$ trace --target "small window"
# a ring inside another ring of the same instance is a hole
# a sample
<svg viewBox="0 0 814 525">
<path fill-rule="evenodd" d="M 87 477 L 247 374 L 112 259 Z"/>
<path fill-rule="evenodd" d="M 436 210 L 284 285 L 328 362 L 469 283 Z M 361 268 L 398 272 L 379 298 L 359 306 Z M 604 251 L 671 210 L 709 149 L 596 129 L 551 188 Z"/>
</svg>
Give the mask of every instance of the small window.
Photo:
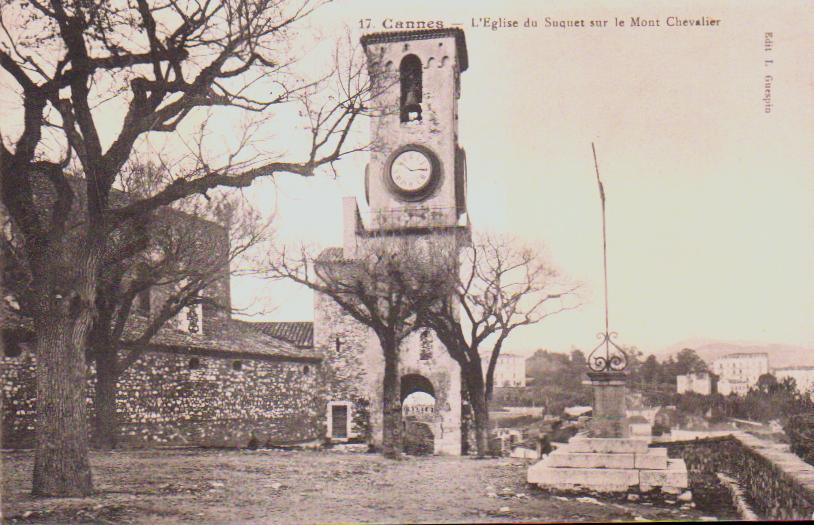
<svg viewBox="0 0 814 525">
<path fill-rule="evenodd" d="M 198 334 L 201 330 L 200 331 L 201 304 L 194 304 L 186 307 L 186 332 L 193 334 Z"/>
<path fill-rule="evenodd" d="M 2 335 L 2 343 L 4 355 L 6 357 L 19 357 L 22 352 L 22 348 L 19 341 L 9 332 L 3 330 Z"/>
<path fill-rule="evenodd" d="M 149 317 L 151 312 L 151 302 L 150 289 L 148 288 L 139 292 L 137 298 L 138 303 L 137 306 L 137 313 L 143 316 Z"/>
<path fill-rule="evenodd" d="M 200 368 L 200 359 L 196 357 L 193 357 L 189 359 L 188 365 L 188 369 L 193 370 Z"/>
<path fill-rule="evenodd" d="M 310 372 L 310 368 L 308 365 L 304 365 L 303 369 L 303 373 L 304 375 L 308 375 Z"/>
<path fill-rule="evenodd" d="M 420 360 L 432 360 L 432 342 L 431 335 L 430 331 L 425 329 L 421 332 L 420 337 Z"/>
<path fill-rule="evenodd" d="M 242 370 L 242 361 L 236 360 L 237 361 L 233 361 L 232 366 L 233 370 L 238 371 Z"/>
</svg>

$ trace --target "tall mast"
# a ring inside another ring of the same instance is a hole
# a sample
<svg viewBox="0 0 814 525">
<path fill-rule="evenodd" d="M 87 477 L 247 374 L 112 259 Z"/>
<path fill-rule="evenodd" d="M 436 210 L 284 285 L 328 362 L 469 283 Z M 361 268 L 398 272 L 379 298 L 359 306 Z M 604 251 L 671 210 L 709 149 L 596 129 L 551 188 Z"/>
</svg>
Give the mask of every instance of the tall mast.
<svg viewBox="0 0 814 525">
<path fill-rule="evenodd" d="M 626 368 L 628 363 L 627 354 L 612 340 L 617 334 L 609 329 L 608 273 L 607 267 L 606 198 L 603 184 L 600 177 L 596 149 L 593 141 L 591 144 L 595 169 L 601 204 L 602 218 L 602 238 L 604 293 L 604 332 L 597 334 L 597 338 L 602 339 L 588 356 L 588 365 L 591 370 L 598 372 L 621 372 Z M 603 346 L 605 353 L 597 353 Z"/>
</svg>

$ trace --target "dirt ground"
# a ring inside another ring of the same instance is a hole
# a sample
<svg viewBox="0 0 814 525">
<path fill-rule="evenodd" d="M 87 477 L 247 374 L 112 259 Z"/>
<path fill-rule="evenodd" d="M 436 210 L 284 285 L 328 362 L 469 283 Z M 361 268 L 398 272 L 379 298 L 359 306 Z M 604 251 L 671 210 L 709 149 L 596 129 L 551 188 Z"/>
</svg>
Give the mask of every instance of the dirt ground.
<svg viewBox="0 0 814 525">
<path fill-rule="evenodd" d="M 521 522 L 702 519 L 704 510 L 634 503 L 548 495 L 525 483 L 526 464 L 524 460 L 435 457 L 410 457 L 400 462 L 387 461 L 379 455 L 320 451 L 162 449 L 158 450 L 93 453 L 92 458 L 97 494 L 88 498 L 33 498 L 30 494 L 32 456 L 30 452 L 4 452 L 2 508 L 5 523 L 139 523 L 162 524 L 196 523 L 322 523 Z"/>
</svg>

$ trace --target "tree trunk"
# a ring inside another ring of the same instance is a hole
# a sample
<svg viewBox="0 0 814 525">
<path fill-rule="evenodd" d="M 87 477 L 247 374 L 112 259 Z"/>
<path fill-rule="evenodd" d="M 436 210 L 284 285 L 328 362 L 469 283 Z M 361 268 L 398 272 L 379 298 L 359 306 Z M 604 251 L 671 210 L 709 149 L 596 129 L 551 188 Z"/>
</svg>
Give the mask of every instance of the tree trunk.
<svg viewBox="0 0 814 525">
<path fill-rule="evenodd" d="M 96 381 L 94 395 L 94 409 L 93 442 L 96 449 L 109 450 L 115 448 L 117 444 L 117 438 L 118 424 L 116 416 L 116 385 L 118 377 L 118 364 L 115 352 L 109 348 L 101 348 L 96 350 Z"/>
<path fill-rule="evenodd" d="M 52 246 L 32 262 L 35 292 L 34 326 L 37 336 L 36 351 L 37 365 L 36 442 L 32 488 L 33 495 L 68 497 L 89 495 L 94 491 L 88 453 L 88 427 L 86 418 L 87 374 L 85 344 L 93 323 L 96 279 L 101 242 L 89 242 L 73 260 L 65 263 L 65 253 L 60 251 L 61 246 Z"/>
<path fill-rule="evenodd" d="M 470 403 L 472 407 L 475 430 L 477 453 L 478 457 L 485 457 L 488 453 L 489 417 L 488 404 L 485 387 L 481 374 L 481 370 L 479 366 L 473 366 L 471 370 L 466 371 L 466 382 L 469 393 Z"/>
<path fill-rule="evenodd" d="M 477 451 L 478 457 L 483 457 L 489 454 L 488 442 L 489 432 L 489 417 L 488 404 L 485 399 L 485 396 L 473 396 L 472 403 L 474 417 Z"/>
<path fill-rule="evenodd" d="M 92 478 L 88 455 L 86 412 L 86 367 L 83 343 L 91 322 L 89 316 L 71 317 L 53 307 L 35 315 L 35 323 L 37 334 L 37 394 L 36 443 L 32 492 L 36 495 L 70 497 L 90 495 L 93 491 Z"/>
<path fill-rule="evenodd" d="M 398 352 L 392 348 L 385 348 L 385 367 L 383 385 L 383 456 L 392 459 L 400 459 L 402 455 L 403 444 L 402 425 L 402 414 L 399 371 L 398 373 Z"/>
</svg>

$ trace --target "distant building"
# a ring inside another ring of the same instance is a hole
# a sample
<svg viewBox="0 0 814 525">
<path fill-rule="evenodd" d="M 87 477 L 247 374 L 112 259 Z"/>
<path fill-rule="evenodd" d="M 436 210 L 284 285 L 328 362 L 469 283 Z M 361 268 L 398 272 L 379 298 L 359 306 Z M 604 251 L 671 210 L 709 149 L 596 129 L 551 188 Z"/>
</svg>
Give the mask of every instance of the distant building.
<svg viewBox="0 0 814 525">
<path fill-rule="evenodd" d="M 810 366 L 792 366 L 794 367 L 775 368 L 772 372 L 776 379 L 780 382 L 787 378 L 792 378 L 795 380 L 797 388 L 801 393 L 810 392 L 814 387 L 814 367 Z"/>
<path fill-rule="evenodd" d="M 727 391 L 741 395 L 745 395 L 751 387 L 756 386 L 760 376 L 769 372 L 769 361 L 767 353 L 736 353 L 726 355 L 713 361 L 712 372 L 719 376 L 718 390 L 720 394 L 728 395 Z"/>
<path fill-rule="evenodd" d="M 756 386 L 756 381 L 753 385 L 746 381 L 741 381 L 722 379 L 717 382 L 717 390 L 719 394 L 726 396 L 733 394 L 740 396 L 746 395 L 751 387 Z"/>
<path fill-rule="evenodd" d="M 526 358 L 519 355 L 507 353 L 500 353 L 494 370 L 493 383 L 495 387 L 526 387 Z M 482 368 L 485 374 L 488 369 L 490 358 L 490 354 L 486 353 L 481 355 L 482 364 Z"/>
<path fill-rule="evenodd" d="M 694 374 L 678 375 L 676 378 L 676 390 L 678 394 L 688 393 L 692 392 L 704 395 L 710 395 L 712 392 L 712 379 L 708 372 L 703 372 Z"/>
</svg>

